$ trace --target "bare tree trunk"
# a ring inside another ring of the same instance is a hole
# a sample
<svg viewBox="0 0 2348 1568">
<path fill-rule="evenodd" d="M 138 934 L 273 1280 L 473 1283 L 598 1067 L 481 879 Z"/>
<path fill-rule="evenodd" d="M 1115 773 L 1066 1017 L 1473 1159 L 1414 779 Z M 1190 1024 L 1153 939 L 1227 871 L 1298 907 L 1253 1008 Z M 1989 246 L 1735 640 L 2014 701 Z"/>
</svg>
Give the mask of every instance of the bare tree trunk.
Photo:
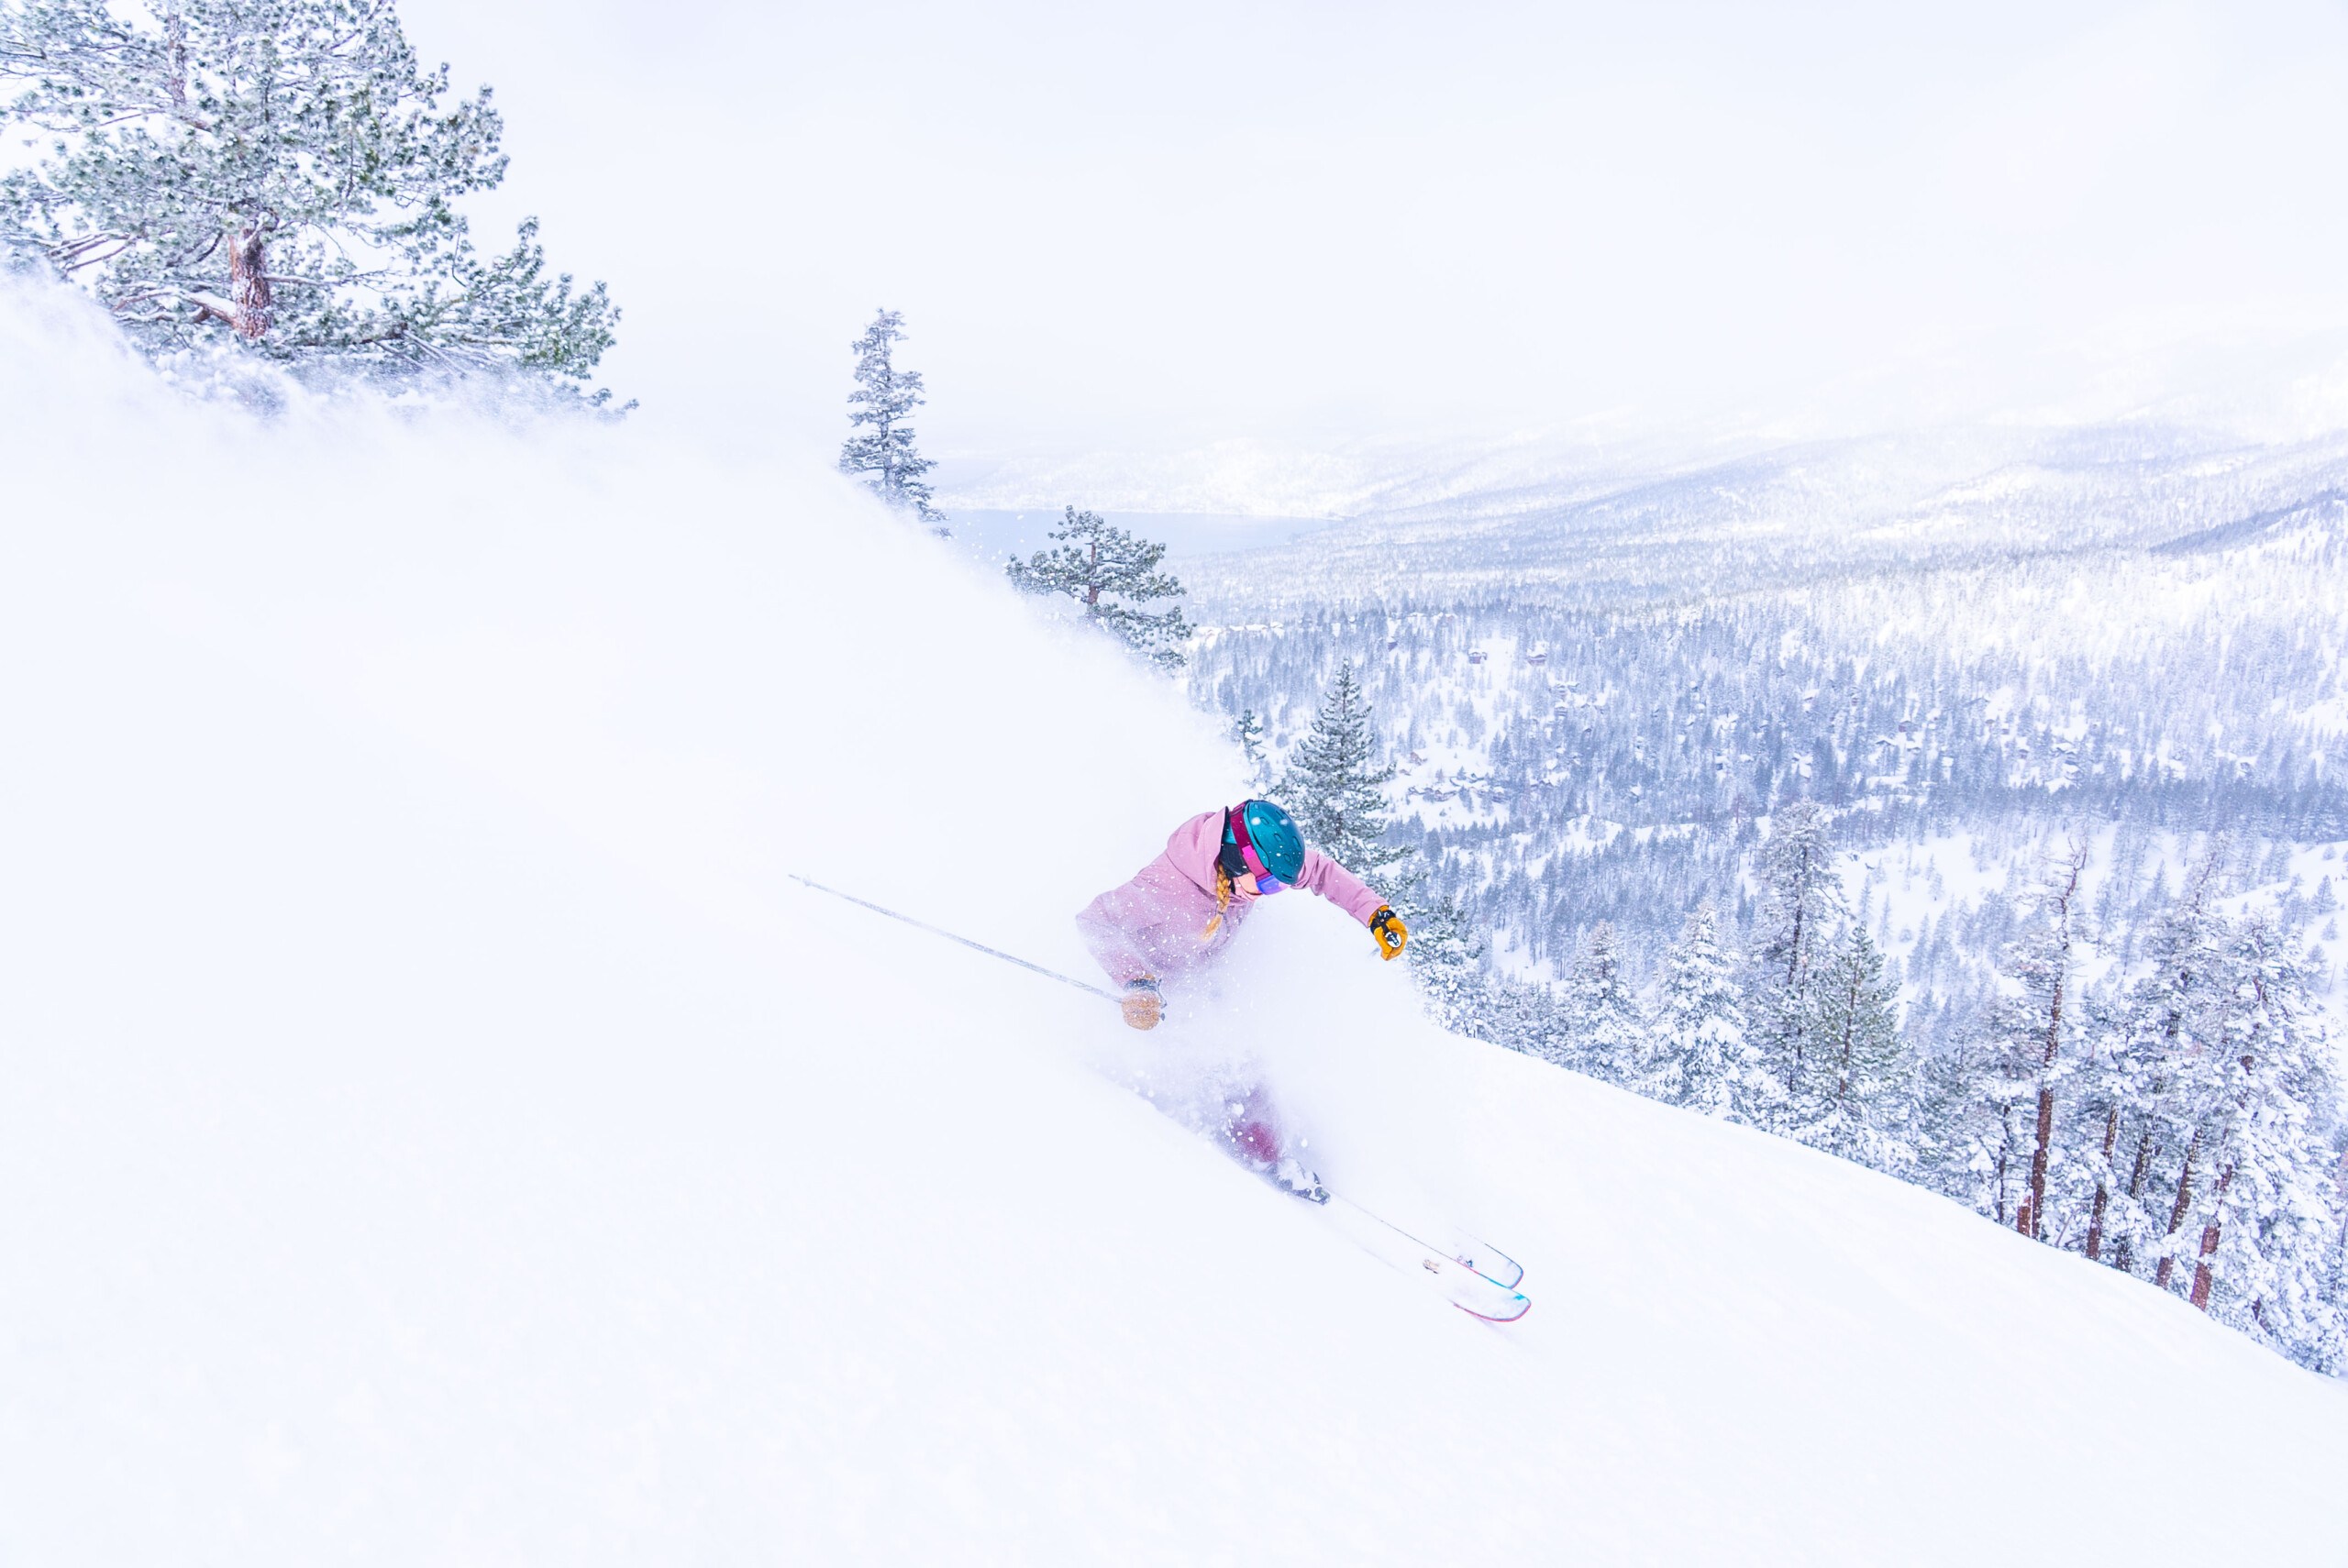
<svg viewBox="0 0 2348 1568">
<path fill-rule="evenodd" d="M 2141 1136 L 2133 1162 L 2128 1192 L 2132 1204 L 2141 1198 L 2143 1182 L 2148 1171 L 2150 1155 L 2153 1146 L 2153 1134 L 2149 1126 Z M 2113 1266 L 2121 1271 L 2132 1273 L 2132 1241 L 2124 1235 L 2115 1250 Z"/>
<path fill-rule="evenodd" d="M 2084 1255 L 2091 1262 L 2100 1260 L 2103 1227 L 2108 1203 L 2110 1162 L 2118 1130 L 2119 1111 L 2115 1104 L 2107 1110 L 2107 1126 L 2102 1143 L 2102 1175 L 2099 1176 Z"/>
<path fill-rule="evenodd" d="M 184 18 L 177 0 L 170 0 L 164 10 L 163 28 L 167 61 L 164 86 L 176 114 L 184 117 L 186 109 L 187 58 Z"/>
<path fill-rule="evenodd" d="M 2199 1133 L 2197 1130 L 2188 1143 L 2181 1168 L 2178 1186 L 2166 1236 L 2173 1239 L 2182 1225 L 2190 1206 L 2193 1167 L 2198 1146 Z M 2157 1286 L 2165 1287 L 2173 1272 L 2175 1254 L 2173 1247 L 2165 1251 L 2157 1267 L 2155 1280 Z"/>
<path fill-rule="evenodd" d="M 1805 904 L 1805 898 L 1797 896 L 1794 906 L 1786 980 L 1786 995 L 1790 1000 L 1799 995 L 1798 982 L 1800 976 Z M 1789 1105 L 1799 1087 L 1807 1041 L 1806 1032 L 1798 1026 L 1795 1032 L 1794 1050 L 1789 1065 L 1786 1087 L 1789 1092 Z M 1805 860 L 1803 870 L 1806 874 L 1810 867 Z"/>
<path fill-rule="evenodd" d="M 265 272 L 265 253 L 258 219 L 247 223 L 230 241 L 230 302 L 236 309 L 231 322 L 238 334 L 249 341 L 257 341 L 265 335 L 271 324 L 271 292 Z"/>
<path fill-rule="evenodd" d="M 2050 1079 L 2058 1054 L 2071 941 L 2071 911 L 2086 861 L 2086 847 L 2075 842 L 2068 860 L 2066 884 L 2051 903 L 2056 927 L 2054 975 L 2039 1077 L 2033 1146 L 2030 1167 L 2028 1197 L 2018 1213 L 2017 1228 L 2022 1234 L 2043 1241 L 2043 1212 L 2054 1115 L 2054 1092 Z"/>
<path fill-rule="evenodd" d="M 2203 1230 L 2189 1299 L 2194 1307 L 2206 1312 L 2212 1282 L 2212 1258 L 2220 1243 L 2222 1204 L 2235 1168 L 2230 1165 L 2221 1172 L 2212 1200 L 2212 1214 Z"/>
</svg>

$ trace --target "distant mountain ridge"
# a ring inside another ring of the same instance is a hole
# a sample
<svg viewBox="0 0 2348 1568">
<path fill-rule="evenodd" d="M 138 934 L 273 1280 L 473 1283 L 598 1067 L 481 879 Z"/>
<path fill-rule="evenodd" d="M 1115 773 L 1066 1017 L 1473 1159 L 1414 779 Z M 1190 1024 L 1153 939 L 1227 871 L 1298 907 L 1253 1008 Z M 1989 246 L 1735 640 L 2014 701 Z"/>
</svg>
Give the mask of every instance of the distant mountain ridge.
<svg viewBox="0 0 2348 1568">
<path fill-rule="evenodd" d="M 2184 432 L 2120 427 L 2061 432 L 1972 431 L 1796 444 L 1689 468 L 1518 485 L 1369 511 L 1282 547 L 1190 563 L 1187 579 L 1206 612 L 1246 614 L 1285 604 L 1446 603 L 1502 590 L 1582 603 L 1621 604 L 1725 591 L 1785 586 L 1855 571 L 1906 570 L 2083 550 L 2216 547 L 2336 501 L 2348 486 L 2348 433 L 2278 446 L 2245 446 Z"/>
</svg>

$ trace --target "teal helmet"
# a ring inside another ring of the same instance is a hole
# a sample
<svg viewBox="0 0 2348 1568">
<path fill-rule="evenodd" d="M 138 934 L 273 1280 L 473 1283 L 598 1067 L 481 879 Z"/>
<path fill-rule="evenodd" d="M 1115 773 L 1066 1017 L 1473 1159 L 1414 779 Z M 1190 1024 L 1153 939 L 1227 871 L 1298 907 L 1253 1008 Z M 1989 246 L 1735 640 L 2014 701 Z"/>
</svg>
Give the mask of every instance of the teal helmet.
<svg viewBox="0 0 2348 1568">
<path fill-rule="evenodd" d="M 1251 854 L 1262 870 L 1282 884 L 1292 885 L 1301 877 L 1306 848 L 1302 833 L 1290 813 L 1273 801 L 1251 799 L 1228 811 L 1224 838 L 1225 856 L 1246 866 Z"/>
</svg>

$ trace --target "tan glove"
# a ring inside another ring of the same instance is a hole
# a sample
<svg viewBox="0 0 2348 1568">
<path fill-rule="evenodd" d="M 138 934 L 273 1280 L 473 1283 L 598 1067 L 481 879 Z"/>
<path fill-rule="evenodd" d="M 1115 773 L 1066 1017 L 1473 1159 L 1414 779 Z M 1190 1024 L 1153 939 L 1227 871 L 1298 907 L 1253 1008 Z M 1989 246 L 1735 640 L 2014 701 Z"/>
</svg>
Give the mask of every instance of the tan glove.
<svg viewBox="0 0 2348 1568">
<path fill-rule="evenodd" d="M 1382 960 L 1390 961 L 1401 955 L 1407 943 L 1408 934 L 1406 925 L 1389 906 L 1381 906 L 1370 919 L 1368 927 L 1378 944 Z"/>
<path fill-rule="evenodd" d="M 1124 1021 L 1131 1028 L 1146 1031 L 1157 1026 L 1162 1016 L 1162 1000 L 1155 980 L 1138 979 L 1128 983 L 1120 1002 Z"/>
</svg>

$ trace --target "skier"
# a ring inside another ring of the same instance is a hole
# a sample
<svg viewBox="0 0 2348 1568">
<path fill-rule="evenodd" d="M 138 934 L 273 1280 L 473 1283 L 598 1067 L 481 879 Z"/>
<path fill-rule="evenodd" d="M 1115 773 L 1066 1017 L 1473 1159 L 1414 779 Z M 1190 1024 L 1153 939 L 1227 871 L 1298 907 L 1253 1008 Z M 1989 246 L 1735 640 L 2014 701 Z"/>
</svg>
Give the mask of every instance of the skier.
<svg viewBox="0 0 2348 1568">
<path fill-rule="evenodd" d="M 1164 1012 L 1159 983 L 1203 969 L 1226 947 L 1256 900 L 1291 887 L 1304 888 L 1335 903 L 1370 930 L 1382 957 L 1390 961 L 1402 953 L 1408 937 L 1404 923 L 1375 891 L 1334 860 L 1307 846 L 1295 822 L 1285 810 L 1269 801 L 1249 800 L 1229 809 L 1206 812 L 1185 822 L 1169 837 L 1166 850 L 1125 883 L 1097 897 L 1077 918 L 1087 946 L 1113 980 L 1122 986 L 1124 1021 L 1137 1031 L 1155 1028 Z M 1326 1200 L 1316 1178 L 1284 1153 L 1283 1142 L 1260 1089 L 1247 1091 L 1233 1108 L 1224 1133 L 1251 1165 L 1308 1198 Z"/>
</svg>

